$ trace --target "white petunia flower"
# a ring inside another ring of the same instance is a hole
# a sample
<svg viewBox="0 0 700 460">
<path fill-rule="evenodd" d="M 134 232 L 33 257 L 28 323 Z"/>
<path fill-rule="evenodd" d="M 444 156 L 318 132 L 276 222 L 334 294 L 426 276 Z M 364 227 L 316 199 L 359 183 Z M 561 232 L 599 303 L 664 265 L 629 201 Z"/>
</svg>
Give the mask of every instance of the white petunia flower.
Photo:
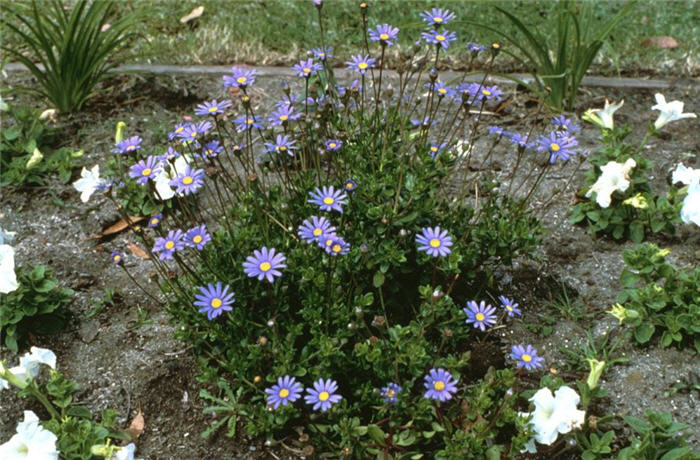
<svg viewBox="0 0 700 460">
<path fill-rule="evenodd" d="M 531 413 L 523 413 L 519 415 L 527 417 L 532 416 L 530 423 L 536 432 L 533 439 L 541 444 L 550 445 L 556 441 L 558 435 L 567 433 L 583 424 L 585 416 L 585 412 L 577 409 L 580 398 L 576 391 L 567 386 L 562 386 L 553 395 L 548 388 L 539 389 L 530 400 L 535 405 L 535 411 Z"/>
<path fill-rule="evenodd" d="M 670 122 L 686 118 L 696 118 L 696 114 L 692 113 L 683 113 L 684 103 L 678 100 L 669 102 L 667 103 L 664 96 L 656 92 L 655 97 L 657 104 L 651 107 L 652 110 L 659 110 L 660 113 L 653 126 L 658 130 Z"/>
<path fill-rule="evenodd" d="M 584 115 L 584 119 L 604 128 L 612 130 L 614 126 L 613 114 L 624 105 L 624 100 L 617 104 L 610 104 L 607 98 L 603 109 L 589 109 Z"/>
<path fill-rule="evenodd" d="M 7 244 L 0 244 L 0 293 L 6 294 L 15 291 L 18 287 L 17 276 L 16 278 L 14 256 L 15 252 L 13 247 Z"/>
<path fill-rule="evenodd" d="M 180 156 L 174 160 L 174 163 L 170 164 L 169 171 L 166 171 L 167 168 L 163 168 L 159 174 L 155 177 L 154 182 L 155 188 L 157 193 L 156 198 L 163 200 L 169 200 L 177 194 L 170 185 L 170 181 L 175 178 L 180 174 L 184 173 L 188 164 L 188 159 L 184 156 Z M 179 196 L 183 196 L 183 192 L 177 195 Z"/>
<path fill-rule="evenodd" d="M 59 455 L 56 445 L 57 437 L 52 432 L 45 429 L 40 425 L 38 417 L 31 411 L 24 411 L 24 421 L 17 424 L 16 433 L 9 441 L 4 444 L 0 445 L 0 457 L 4 460 L 57 460 Z"/>
<path fill-rule="evenodd" d="M 90 170 L 84 167 L 81 172 L 81 178 L 72 184 L 77 191 L 81 192 L 81 198 L 82 202 L 86 203 L 102 182 L 99 176 L 99 165 L 96 165 Z"/>
<path fill-rule="evenodd" d="M 40 372 L 40 365 L 44 364 L 54 369 L 56 368 L 56 354 L 50 350 L 33 346 L 29 353 L 25 353 L 20 359 L 19 365 L 8 369 L 4 367 L 4 363 L 0 363 L 0 375 L 6 379 L 0 378 L 0 390 L 4 389 L 9 387 L 8 382 L 21 389 L 26 387 L 30 379 L 36 378 Z"/>
<path fill-rule="evenodd" d="M 683 206 L 681 210 L 681 218 L 684 223 L 688 223 L 692 222 L 700 227 L 700 182 L 696 181 L 689 186 L 687 194 L 683 202 Z"/>
<path fill-rule="evenodd" d="M 134 458 L 136 447 L 134 443 L 131 443 L 123 447 L 118 450 L 112 460 L 134 460 Z"/>
<path fill-rule="evenodd" d="M 679 163 L 676 167 L 672 174 L 672 183 L 675 184 L 679 182 L 688 185 L 700 182 L 700 169 L 694 169 L 686 167 L 683 163 Z"/>
<path fill-rule="evenodd" d="M 585 196 L 589 198 L 596 192 L 596 202 L 603 208 L 607 208 L 611 202 L 611 196 L 614 191 L 618 191 L 625 192 L 629 187 L 630 183 L 630 179 L 629 175 L 632 168 L 636 167 L 636 161 L 630 158 L 624 163 L 620 163 L 612 161 L 601 167 L 601 174 L 598 179 L 588 191 Z"/>
<path fill-rule="evenodd" d="M 40 371 L 40 364 L 48 365 L 52 369 L 56 369 L 56 356 L 54 352 L 48 349 L 40 348 L 32 346 L 30 352 L 21 357 L 20 358 L 20 366 L 26 369 L 26 373 L 32 378 L 36 378 Z"/>
</svg>

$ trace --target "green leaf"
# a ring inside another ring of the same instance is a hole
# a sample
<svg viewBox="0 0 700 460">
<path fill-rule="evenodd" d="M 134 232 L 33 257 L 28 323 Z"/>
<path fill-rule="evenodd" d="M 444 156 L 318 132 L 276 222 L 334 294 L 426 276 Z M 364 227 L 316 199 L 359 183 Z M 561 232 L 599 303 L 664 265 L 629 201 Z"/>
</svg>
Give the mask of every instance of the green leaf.
<svg viewBox="0 0 700 460">
<path fill-rule="evenodd" d="M 685 447 L 680 447 L 672 449 L 662 456 L 660 460 L 675 460 L 687 457 L 691 452 L 691 448 L 687 446 Z"/>
<path fill-rule="evenodd" d="M 642 344 L 648 342 L 654 333 L 655 331 L 655 326 L 647 322 L 637 327 L 634 334 L 637 341 Z"/>
<path fill-rule="evenodd" d="M 373 285 L 376 289 L 380 287 L 384 284 L 385 280 L 385 276 L 381 271 L 377 271 L 374 276 L 373 279 Z"/>
<path fill-rule="evenodd" d="M 384 446 L 386 439 L 386 435 L 380 427 L 374 424 L 367 426 L 369 436 L 379 445 Z"/>
<path fill-rule="evenodd" d="M 630 233 L 630 239 L 635 243 L 640 244 L 644 239 L 644 225 L 639 221 L 634 221 L 629 225 Z"/>
</svg>

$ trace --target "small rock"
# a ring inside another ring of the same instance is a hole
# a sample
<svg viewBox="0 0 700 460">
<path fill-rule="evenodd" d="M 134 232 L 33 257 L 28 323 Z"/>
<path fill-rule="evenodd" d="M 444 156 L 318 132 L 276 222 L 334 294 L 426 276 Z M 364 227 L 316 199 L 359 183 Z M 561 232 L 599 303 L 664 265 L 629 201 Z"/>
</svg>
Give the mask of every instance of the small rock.
<svg viewBox="0 0 700 460">
<path fill-rule="evenodd" d="M 83 342 L 88 343 L 92 342 L 96 337 L 99 331 L 99 322 L 95 319 L 88 319 L 81 321 L 81 325 L 78 331 L 80 337 Z"/>
</svg>

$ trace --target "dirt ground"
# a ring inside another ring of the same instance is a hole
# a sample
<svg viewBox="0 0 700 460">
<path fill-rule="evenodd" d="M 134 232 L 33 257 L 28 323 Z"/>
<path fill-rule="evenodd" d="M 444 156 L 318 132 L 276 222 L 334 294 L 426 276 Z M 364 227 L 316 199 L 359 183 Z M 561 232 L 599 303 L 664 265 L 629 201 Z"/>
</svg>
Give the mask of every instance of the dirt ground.
<svg viewBox="0 0 700 460">
<path fill-rule="evenodd" d="M 109 262 L 111 250 L 126 252 L 129 271 L 154 293 L 157 287 L 149 281 L 150 263 L 131 255 L 127 245 L 136 238 L 122 232 L 110 241 L 88 239 L 119 219 L 115 209 L 96 193 L 88 204 L 82 203 L 73 187 L 53 182 L 46 187 L 21 190 L 0 189 L 0 227 L 18 233 L 14 245 L 18 265 L 43 264 L 49 266 L 63 285 L 76 290 L 71 326 L 58 336 L 32 337 L 32 344 L 56 351 L 59 369 L 81 384 L 79 401 L 96 410 L 109 407 L 117 409 L 125 427 L 141 406 L 147 426 L 137 442 L 139 457 L 152 459 L 249 458 L 284 458 L 290 455 L 278 445 L 268 449 L 261 439 L 230 438 L 218 434 L 205 441 L 199 436 L 212 419 L 201 411 L 207 405 L 198 397 L 197 366 L 185 345 L 173 339 L 173 330 L 164 311 L 140 291 L 120 268 Z M 600 338 L 614 327 L 617 321 L 606 313 L 620 289 L 618 277 L 623 267 L 621 251 L 634 245 L 607 240 L 593 240 L 584 229 L 567 224 L 567 209 L 591 164 L 584 163 L 571 185 L 550 204 L 542 220 L 548 231 L 542 250 L 543 262 L 520 263 L 499 273 L 500 287 L 520 301 L 527 322 L 550 311 L 544 301 L 562 284 L 595 318 L 582 324 L 564 319 L 557 320 L 552 334 L 544 338 L 517 322 L 502 333 L 506 343 L 531 342 L 546 358 L 550 368 L 565 368 L 566 355 L 560 349 L 573 347 L 585 340 L 587 328 Z M 129 135 L 140 134 L 146 143 L 160 142 L 165 134 L 163 123 L 174 124 L 180 115 L 193 113 L 194 103 L 225 95 L 217 77 L 131 77 L 114 80 L 114 93 L 98 99 L 68 125 L 71 143 L 86 150 L 79 166 L 101 163 L 108 153 L 117 120 L 126 121 Z M 693 350 L 660 349 L 657 344 L 643 348 L 625 346 L 621 353 L 630 360 L 606 373 L 602 385 L 610 392 L 607 413 L 641 415 L 646 408 L 672 412 L 675 418 L 691 425 L 695 444 L 700 440 L 698 391 L 682 391 L 665 396 L 682 379 L 697 379 L 699 359 Z M 661 138 L 651 140 L 647 155 L 655 162 L 654 185 L 665 191 L 670 170 L 687 153 L 698 154 L 697 120 L 686 120 L 669 125 Z M 615 116 L 616 123 L 632 123 L 638 137 L 656 115 L 648 109 L 654 104 L 652 91 L 584 89 L 576 113 L 580 115 L 587 107 L 601 107 L 605 97 L 614 100 L 625 99 L 625 106 Z M 676 237 L 650 240 L 672 251 L 670 259 L 680 266 L 697 266 L 700 260 L 700 232 L 697 227 L 683 226 Z M 9 438 L 27 405 L 6 390 L 0 400 L 0 442 Z M 697 87 L 684 85 L 665 92 L 667 100 L 683 99 L 688 112 L 700 112 Z M 117 293 L 117 303 L 92 318 L 87 315 L 109 287 Z M 583 151 L 593 151 L 599 130 L 585 123 L 580 137 Z M 278 81 L 265 76 L 256 86 L 264 98 L 280 93 Z M 489 124 L 519 123 L 522 114 L 517 107 Z M 542 190 L 564 184 L 572 164 Z M 27 76 L 15 74 L 4 85 L 14 85 Z M 687 166 L 700 167 L 698 158 L 684 161 Z M 40 415 L 42 408 L 28 405 Z"/>
</svg>

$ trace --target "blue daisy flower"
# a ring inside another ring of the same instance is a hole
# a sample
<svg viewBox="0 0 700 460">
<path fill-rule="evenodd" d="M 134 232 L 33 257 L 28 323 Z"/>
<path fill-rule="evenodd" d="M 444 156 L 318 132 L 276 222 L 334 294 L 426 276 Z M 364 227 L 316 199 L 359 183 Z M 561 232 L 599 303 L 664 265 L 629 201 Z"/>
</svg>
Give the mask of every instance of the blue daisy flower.
<svg viewBox="0 0 700 460">
<path fill-rule="evenodd" d="M 351 61 L 347 61 L 346 64 L 348 68 L 352 69 L 356 72 L 364 75 L 368 69 L 375 68 L 376 60 L 368 55 L 363 55 L 359 54 L 351 57 Z"/>
<path fill-rule="evenodd" d="M 569 160 L 571 156 L 577 155 L 573 148 L 578 145 L 576 138 L 560 131 L 554 131 L 547 135 L 541 135 L 537 141 L 537 151 L 545 151 L 550 153 L 550 164 L 553 164 L 558 159 L 565 161 Z"/>
<path fill-rule="evenodd" d="M 242 132 L 256 128 L 262 130 L 266 129 L 263 125 L 256 121 L 255 116 L 249 116 L 243 115 L 236 118 L 232 121 L 236 126 L 238 132 Z"/>
<path fill-rule="evenodd" d="M 121 141 L 115 145 L 113 152 L 119 154 L 124 154 L 134 152 L 140 149 L 142 140 L 139 136 L 133 136 L 129 138 Z"/>
<path fill-rule="evenodd" d="M 552 118 L 550 123 L 555 126 L 558 130 L 562 131 L 571 132 L 576 132 L 580 131 L 580 127 L 569 119 L 567 119 L 564 115 L 560 115 Z"/>
<path fill-rule="evenodd" d="M 228 75 L 223 77 L 224 87 L 237 87 L 244 88 L 251 85 L 255 83 L 256 79 L 256 71 L 253 69 L 245 69 L 237 67 L 233 67 L 231 72 L 233 73 L 229 76 Z"/>
<path fill-rule="evenodd" d="M 436 8 L 433 8 L 429 11 L 420 12 L 420 16 L 425 23 L 429 25 L 434 25 L 438 26 L 446 24 L 453 20 L 456 16 L 451 12 L 449 10 Z"/>
<path fill-rule="evenodd" d="M 149 228 L 155 228 L 159 226 L 162 220 L 163 216 L 161 213 L 156 213 L 158 214 L 153 215 L 149 218 L 148 225 Z"/>
<path fill-rule="evenodd" d="M 421 33 L 421 36 L 427 43 L 442 47 L 444 50 L 448 50 L 451 42 L 457 40 L 457 36 L 455 32 L 450 31 L 446 30 L 442 31 L 434 30 L 429 31 Z"/>
<path fill-rule="evenodd" d="M 432 368 L 424 378 L 424 385 L 427 390 L 424 395 L 425 398 L 437 400 L 443 402 L 452 398 L 452 394 L 457 392 L 456 381 L 450 373 L 441 368 Z"/>
<path fill-rule="evenodd" d="M 278 107 L 275 111 L 270 114 L 268 120 L 272 126 L 279 126 L 292 120 L 296 120 L 300 118 L 301 114 L 295 112 L 292 105 L 283 105 Z"/>
<path fill-rule="evenodd" d="M 343 212 L 342 206 L 348 204 L 344 200 L 348 197 L 342 190 L 335 190 L 333 186 L 327 187 L 323 185 L 322 189 L 316 188 L 314 192 L 308 192 L 312 199 L 308 200 L 308 202 L 319 206 L 322 211 L 330 211 L 335 210 L 341 213 Z"/>
<path fill-rule="evenodd" d="M 255 250 L 253 256 L 248 256 L 246 260 L 243 264 L 244 269 L 244 273 L 251 277 L 256 277 L 260 280 L 267 279 L 268 282 L 273 283 L 275 278 L 282 275 L 280 270 L 288 266 L 283 263 L 287 258 L 281 253 L 277 253 L 274 248 L 268 249 L 262 246 L 261 250 Z"/>
<path fill-rule="evenodd" d="M 211 241 L 211 237 L 208 232 L 205 225 L 201 225 L 188 230 L 185 235 L 185 243 L 189 246 L 195 248 L 200 251 L 202 251 L 207 243 Z"/>
<path fill-rule="evenodd" d="M 155 253 L 159 253 L 159 260 L 171 260 L 175 252 L 183 250 L 185 248 L 184 235 L 181 230 L 170 230 L 166 236 L 156 238 L 152 252 Z"/>
<path fill-rule="evenodd" d="M 183 172 L 169 182 L 170 186 L 175 187 L 178 194 L 189 195 L 198 191 L 204 184 L 205 172 L 200 169 L 195 169 L 187 165 Z"/>
<path fill-rule="evenodd" d="M 326 252 L 332 256 L 344 255 L 348 253 L 351 245 L 342 238 L 336 235 L 328 235 L 320 240 L 319 244 Z"/>
<path fill-rule="evenodd" d="M 209 283 L 207 287 L 201 286 L 199 294 L 195 294 L 195 299 L 194 306 L 200 307 L 198 311 L 201 313 L 206 313 L 209 320 L 212 320 L 226 311 L 231 311 L 233 303 L 235 302 L 234 296 L 234 292 L 229 292 L 230 287 L 227 285 L 222 286 L 222 282 L 217 282 L 215 286 Z"/>
<path fill-rule="evenodd" d="M 339 149 L 343 146 L 343 142 L 340 140 L 334 139 L 330 139 L 325 142 L 325 146 L 327 150 L 331 151 L 335 151 Z"/>
<path fill-rule="evenodd" d="M 283 377 L 278 377 L 277 384 L 265 389 L 265 393 L 267 393 L 267 404 L 272 406 L 274 409 L 278 409 L 280 405 L 285 406 L 289 403 L 295 401 L 300 398 L 303 391 L 302 385 L 296 381 L 294 377 L 287 375 Z"/>
<path fill-rule="evenodd" d="M 422 233 L 416 236 L 416 241 L 418 245 L 418 250 L 426 252 L 429 255 L 435 257 L 444 257 L 451 253 L 450 247 L 453 245 L 452 239 L 448 234 L 447 230 L 441 230 L 439 226 L 432 228 L 422 228 Z"/>
<path fill-rule="evenodd" d="M 265 143 L 266 152 L 280 153 L 281 154 L 286 153 L 292 156 L 294 155 L 293 150 L 298 149 L 293 145 L 297 142 L 294 140 L 290 140 L 290 135 L 277 135 L 276 139 L 274 143 Z"/>
<path fill-rule="evenodd" d="M 337 403 L 342 399 L 341 395 L 335 393 L 338 388 L 337 382 L 331 379 L 323 380 L 322 378 L 313 383 L 313 388 L 306 388 L 307 395 L 305 397 L 306 404 L 313 405 L 313 410 L 317 410 L 319 409 L 324 412 L 331 408 L 333 404 Z"/>
<path fill-rule="evenodd" d="M 381 388 L 380 394 L 384 399 L 385 402 L 393 404 L 397 403 L 397 395 L 402 391 L 402 387 L 395 383 L 391 382 L 385 387 Z"/>
<path fill-rule="evenodd" d="M 509 356 L 517 361 L 517 367 L 529 370 L 541 369 L 544 365 L 544 358 L 537 355 L 537 350 L 530 345 L 522 346 L 524 345 L 513 345 L 511 348 L 511 353 Z"/>
<path fill-rule="evenodd" d="M 351 179 L 347 179 L 344 184 L 344 188 L 345 190 L 350 192 L 354 191 L 357 187 L 357 183 L 353 180 Z"/>
<path fill-rule="evenodd" d="M 321 47 L 313 48 L 311 51 L 314 57 L 322 62 L 327 60 L 333 58 L 332 52 L 334 47 L 323 46 Z"/>
<path fill-rule="evenodd" d="M 110 256 L 113 263 L 117 265 L 118 265 L 124 262 L 123 261 L 124 256 L 122 252 L 118 251 L 113 251 Z"/>
<path fill-rule="evenodd" d="M 215 158 L 223 152 L 223 147 L 220 142 L 216 140 L 213 140 L 205 145 L 202 150 L 201 157 L 206 159 L 209 158 Z"/>
<path fill-rule="evenodd" d="M 393 46 L 394 42 L 398 35 L 399 29 L 388 24 L 383 24 L 378 26 L 374 29 L 369 30 L 369 34 L 370 40 L 375 42 L 379 42 L 383 45 Z"/>
<path fill-rule="evenodd" d="M 219 114 L 223 114 L 226 109 L 232 107 L 232 102 L 224 100 L 219 102 L 215 99 L 214 100 L 197 105 L 195 112 L 195 115 L 204 115 L 202 116 L 210 115 L 215 116 Z"/>
<path fill-rule="evenodd" d="M 130 167 L 129 173 L 129 177 L 136 179 L 136 183 L 142 185 L 148 182 L 148 180 L 154 179 L 162 170 L 160 158 L 153 156 L 149 156 L 145 160 L 141 160 Z"/>
<path fill-rule="evenodd" d="M 314 62 L 312 58 L 308 58 L 310 59 L 300 61 L 299 63 L 294 65 L 293 68 L 297 73 L 297 77 L 308 78 L 316 73 L 324 68 L 319 64 Z"/>
<path fill-rule="evenodd" d="M 488 326 L 489 327 L 496 323 L 496 309 L 490 305 L 488 305 L 482 300 L 479 305 L 474 301 L 469 301 L 467 304 L 467 308 L 463 308 L 464 313 L 467 315 L 466 324 L 473 324 L 474 328 L 478 328 L 484 332 Z"/>
<path fill-rule="evenodd" d="M 514 302 L 514 300 L 501 295 L 498 300 L 501 302 L 502 309 L 503 307 L 506 311 L 508 316 L 511 317 L 517 316 L 521 316 L 523 314 L 519 308 L 519 304 Z"/>
<path fill-rule="evenodd" d="M 298 232 L 299 236 L 308 244 L 315 242 L 320 242 L 322 238 L 335 234 L 335 227 L 332 226 L 330 221 L 323 217 L 312 216 L 310 219 L 306 219 L 299 227 Z"/>
</svg>

